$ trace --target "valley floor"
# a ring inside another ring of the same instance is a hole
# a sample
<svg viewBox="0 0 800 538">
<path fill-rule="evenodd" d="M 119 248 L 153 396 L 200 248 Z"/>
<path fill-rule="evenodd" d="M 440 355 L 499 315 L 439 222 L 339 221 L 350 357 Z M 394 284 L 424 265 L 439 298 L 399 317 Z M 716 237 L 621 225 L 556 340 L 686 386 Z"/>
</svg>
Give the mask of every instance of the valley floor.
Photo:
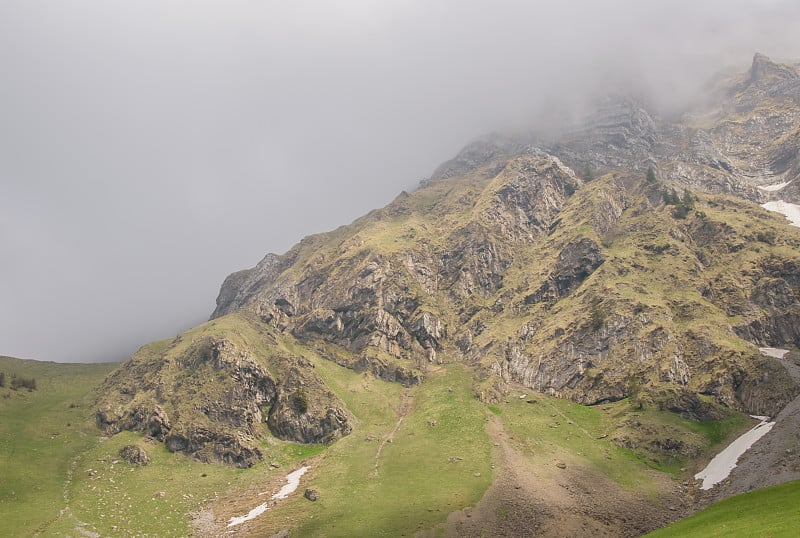
<svg viewBox="0 0 800 538">
<path fill-rule="evenodd" d="M 54 384 L 65 376 L 35 371 L 42 388 L 3 399 L 0 411 L 21 420 L 0 422 L 9 462 L 21 462 L 20 454 L 53 453 L 56 441 L 62 441 L 59 470 L 41 469 L 53 484 L 37 480 L 47 506 L 11 496 L 26 491 L 12 472 L 0 486 L 0 510 L 13 525 L 11 535 L 63 536 L 68 535 L 193 536 L 272 536 L 290 530 L 292 536 L 414 536 L 419 538 L 525 536 L 639 536 L 685 516 L 719 497 L 800 477 L 797 455 L 800 444 L 800 398 L 778 415 L 776 427 L 745 456 L 729 480 L 702 495 L 685 479 L 694 469 L 684 461 L 649 461 L 647 456 L 614 443 L 614 437 L 629 438 L 637 427 L 643 434 L 662 429 L 665 436 L 697 443 L 710 455 L 748 426 L 745 419 L 716 425 L 723 429 L 713 449 L 708 437 L 687 431 L 700 426 L 669 413 L 637 408 L 624 401 L 602 406 L 586 407 L 515 386 L 504 401 L 492 406 L 475 399 L 473 373 L 458 364 L 431 369 L 424 384 L 408 388 L 346 369 L 312 356 L 317 369 L 358 418 L 356 432 L 328 446 L 304 446 L 267 437 L 262 448 L 266 460 L 248 470 L 201 464 L 137 433 L 123 432 L 109 438 L 94 437 L 89 390 L 71 391 L 80 383 Z M 119 450 L 130 443 L 146 449 L 152 462 L 145 466 L 132 466 L 119 460 Z M 307 465 L 308 471 L 288 498 L 275 498 L 292 472 Z M 250 520 L 229 528 L 231 517 L 242 517 L 266 502 L 268 510 Z M 91 387 L 110 367 L 91 370 L 84 387 Z M 320 493 L 315 503 L 302 498 L 307 487 Z M 33 366 L 17 362 L 15 368 L 26 375 Z M 787 362 L 791 374 L 800 377 L 800 367 Z M 26 467 L 8 466 L 29 473 L 42 466 Z M 24 424 L 38 424 L 34 431 Z"/>
</svg>

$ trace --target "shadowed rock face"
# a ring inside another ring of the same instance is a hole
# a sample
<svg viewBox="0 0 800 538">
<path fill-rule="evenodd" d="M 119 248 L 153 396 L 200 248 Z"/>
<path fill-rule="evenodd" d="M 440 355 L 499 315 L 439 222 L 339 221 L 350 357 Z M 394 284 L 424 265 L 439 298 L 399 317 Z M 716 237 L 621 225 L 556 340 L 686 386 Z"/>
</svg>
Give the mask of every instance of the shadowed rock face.
<svg viewBox="0 0 800 538">
<path fill-rule="evenodd" d="M 595 242 L 587 238 L 583 238 L 570 244 L 560 252 L 554 269 L 546 282 L 535 292 L 525 297 L 525 304 L 534 304 L 544 301 L 555 302 L 559 299 L 568 295 L 577 289 L 585 279 L 595 271 L 606 259 Z"/>
</svg>

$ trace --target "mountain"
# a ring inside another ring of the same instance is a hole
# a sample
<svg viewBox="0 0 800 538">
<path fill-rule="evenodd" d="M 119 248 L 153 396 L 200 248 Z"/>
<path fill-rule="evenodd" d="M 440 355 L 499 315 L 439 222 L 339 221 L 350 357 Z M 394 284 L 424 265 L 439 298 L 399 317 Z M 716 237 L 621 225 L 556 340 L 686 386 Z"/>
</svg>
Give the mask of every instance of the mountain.
<svg viewBox="0 0 800 538">
<path fill-rule="evenodd" d="M 249 467 L 265 459 L 265 438 L 305 443 L 330 443 L 366 427 L 341 390 L 334 390 L 321 371 L 333 363 L 365 376 L 411 387 L 423 385 L 449 365 L 463 365 L 471 375 L 471 391 L 486 405 L 506 403 L 521 391 L 546 394 L 596 408 L 627 400 L 637 409 L 663 411 L 696 423 L 726 420 L 732 411 L 774 416 L 800 393 L 781 360 L 762 355 L 758 347 L 800 347 L 800 231 L 779 214 L 759 206 L 780 201 L 786 209 L 800 202 L 800 81 L 797 66 L 778 64 L 757 53 L 749 72 L 715 79 L 702 100 L 678 120 L 667 120 L 628 96 L 600 99 L 580 122 L 566 124 L 559 134 L 487 135 L 472 142 L 413 190 L 346 226 L 306 238 L 282 255 L 268 254 L 256 267 L 231 274 L 223 283 L 210 321 L 173 339 L 145 346 L 107 377 L 98 390 L 96 422 L 106 434 L 139 431 L 201 461 Z M 680 428 L 646 425 L 627 414 L 617 420 L 608 441 L 624 449 L 644 448 L 653 457 L 697 458 L 706 446 Z"/>
<path fill-rule="evenodd" d="M 777 216 L 751 204 L 777 198 L 799 202 L 800 78 L 794 68 L 777 65 L 758 53 L 749 72 L 713 90 L 722 99 L 675 124 L 656 118 L 631 99 L 608 99 L 584 121 L 584 127 L 540 148 L 520 140 L 489 135 L 470 144 L 412 193 L 402 193 L 392 203 L 332 232 L 308 237 L 283 255 L 268 254 L 255 268 L 234 273 L 222 285 L 212 320 L 239 312 L 255 326 L 251 337 L 225 331 L 190 343 L 180 337 L 163 349 L 144 348 L 107 381 L 97 421 L 105 431 L 141 430 L 204 459 L 247 465 L 258 459 L 258 453 L 240 437 L 257 438 L 264 409 L 272 433 L 307 443 L 334 439 L 351 431 L 345 408 L 333 398 L 320 396 L 308 412 L 294 413 L 290 400 L 304 386 L 316 396 L 325 393 L 321 383 L 270 335 L 286 334 L 338 364 L 406 384 L 422 382 L 428 364 L 457 361 L 471 365 L 481 377 L 478 395 L 490 403 L 504 396 L 508 381 L 589 405 L 635 395 L 701 418 L 706 412 L 695 395 L 709 395 L 722 405 L 755 414 L 774 414 L 798 393 L 774 361 L 760 356 L 755 346 L 797 346 L 800 342 L 800 258 L 798 233 Z M 178 410 L 185 402 L 183 385 L 202 384 L 193 413 Z M 229 373 L 226 387 L 200 383 L 213 372 Z M 664 202 L 671 188 L 683 199 Z M 580 177 L 574 170 L 590 170 L 592 177 Z M 646 181 L 648 166 L 658 179 Z"/>
</svg>

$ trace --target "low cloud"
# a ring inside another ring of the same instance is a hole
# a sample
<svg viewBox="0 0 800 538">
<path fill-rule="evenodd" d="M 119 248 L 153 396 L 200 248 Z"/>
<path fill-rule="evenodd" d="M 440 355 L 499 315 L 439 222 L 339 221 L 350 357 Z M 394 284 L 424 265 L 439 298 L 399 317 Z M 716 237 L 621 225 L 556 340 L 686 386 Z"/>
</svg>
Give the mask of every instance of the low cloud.
<svg viewBox="0 0 800 538">
<path fill-rule="evenodd" d="M 800 7 L 795 1 L 609 2 L 439 1 L 375 2 L 360 0 L 277 3 L 246 0 L 156 2 L 12 0 L 0 4 L 0 64 L 5 80 L 0 90 L 0 185 L 0 278 L 5 292 L 0 307 L 0 353 L 50 360 L 119 360 L 149 340 L 171 336 L 210 314 L 219 284 L 228 272 L 254 265 L 267 251 L 282 252 L 304 235 L 333 228 L 391 200 L 398 191 L 412 187 L 469 140 L 489 130 L 535 127 L 542 108 L 569 107 L 591 95 L 621 87 L 646 92 L 663 108 L 674 108 L 694 94 L 712 73 L 732 66 L 743 71 L 756 50 L 777 58 L 800 58 Z"/>
</svg>

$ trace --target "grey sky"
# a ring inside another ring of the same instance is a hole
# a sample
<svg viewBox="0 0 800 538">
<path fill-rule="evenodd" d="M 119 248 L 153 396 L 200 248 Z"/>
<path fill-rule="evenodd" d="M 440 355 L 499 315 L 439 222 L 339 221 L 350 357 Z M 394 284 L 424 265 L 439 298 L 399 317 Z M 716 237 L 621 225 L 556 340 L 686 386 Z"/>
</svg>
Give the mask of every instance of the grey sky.
<svg viewBox="0 0 800 538">
<path fill-rule="evenodd" d="M 472 138 L 490 130 L 532 127 L 537 111 L 550 104 L 580 97 L 623 81 L 658 90 L 663 103 L 679 101 L 714 71 L 732 65 L 745 69 L 755 50 L 777 58 L 800 58 L 800 7 L 796 1 L 589 1 L 365 0 L 276 2 L 265 0 L 2 0 L 0 12 L 0 354 L 59 361 L 120 360 L 148 341 L 171 336 L 210 315 L 219 286 L 227 273 L 253 265 L 268 251 L 283 252 L 304 235 L 331 229 L 391 200 L 401 189 L 409 189 Z"/>
</svg>

